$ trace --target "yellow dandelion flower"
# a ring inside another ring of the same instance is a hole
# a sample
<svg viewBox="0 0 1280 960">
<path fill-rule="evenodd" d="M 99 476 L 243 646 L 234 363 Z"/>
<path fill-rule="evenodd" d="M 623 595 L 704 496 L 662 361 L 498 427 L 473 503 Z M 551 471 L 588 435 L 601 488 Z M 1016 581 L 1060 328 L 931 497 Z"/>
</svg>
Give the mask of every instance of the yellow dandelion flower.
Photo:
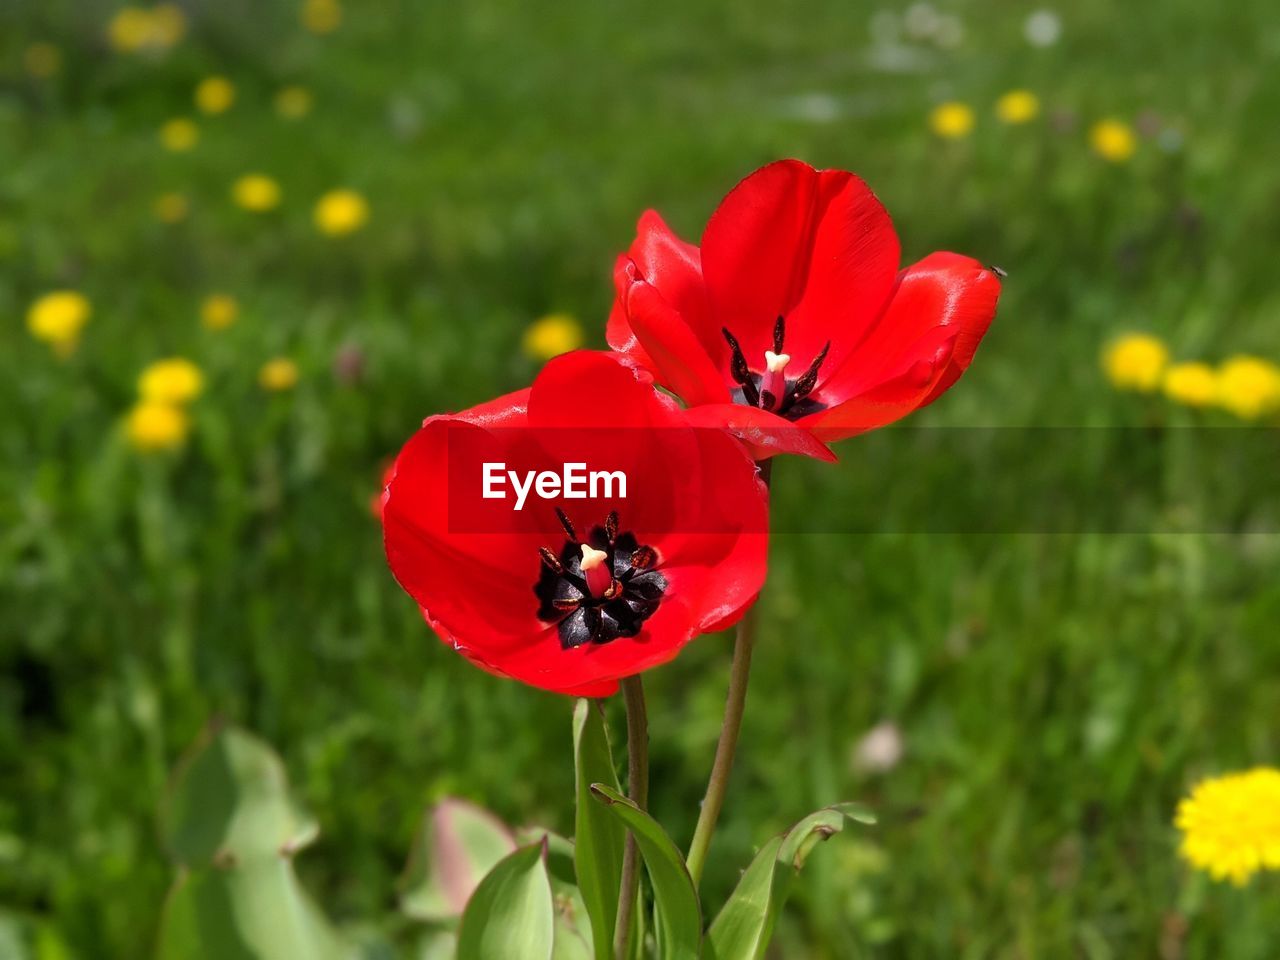
<svg viewBox="0 0 1280 960">
<path fill-rule="evenodd" d="M 581 346 L 583 341 L 582 328 L 575 318 L 565 313 L 554 313 L 538 319 L 525 330 L 522 340 L 522 348 L 525 354 L 535 360 L 546 360 L 563 353 L 569 352 Z"/>
<path fill-rule="evenodd" d="M 223 76 L 215 75 L 203 79 L 197 86 L 194 93 L 194 101 L 198 109 L 205 114 L 214 115 L 226 112 L 233 105 L 235 98 L 235 89 L 230 80 Z"/>
<path fill-rule="evenodd" d="M 199 138 L 199 128 L 191 119 L 183 117 L 168 120 L 161 128 L 159 135 L 161 142 L 165 149 L 171 152 L 184 152 L 194 148 Z"/>
<path fill-rule="evenodd" d="M 144 402 L 177 405 L 189 403 L 202 393 L 204 382 L 203 374 L 195 364 L 185 358 L 175 357 L 154 362 L 145 368 L 138 379 L 138 392 Z"/>
<path fill-rule="evenodd" d="M 304 27 L 311 32 L 318 34 L 330 33 L 337 29 L 342 19 L 342 10 L 338 0 L 304 0 L 300 13 L 300 18 Z"/>
<path fill-rule="evenodd" d="M 175 3 L 161 3 L 151 9 L 151 33 L 154 45 L 165 48 L 174 46 L 182 39 L 186 30 L 186 18 L 181 8 Z"/>
<path fill-rule="evenodd" d="M 1228 880 L 1241 887 L 1256 873 L 1264 869 L 1280 870 L 1280 770 L 1263 766 L 1247 771 L 1208 779 L 1199 783 L 1177 808 L 1175 824 L 1183 834 L 1179 853 L 1194 867 L 1206 871 L 1216 880 Z"/>
<path fill-rule="evenodd" d="M 1202 408 L 1212 405 L 1217 398 L 1218 392 L 1218 379 L 1214 369 L 1207 364 L 1199 362 L 1183 362 L 1168 367 L 1164 374 L 1162 386 L 1163 391 L 1169 399 L 1189 407 Z"/>
<path fill-rule="evenodd" d="M 274 392 L 285 391 L 291 389 L 297 384 L 299 377 L 298 367 L 294 361 L 285 357 L 277 357 L 267 362 L 259 371 L 259 383 L 262 388 Z"/>
<path fill-rule="evenodd" d="M 61 356 L 68 356 L 78 344 L 81 331 L 91 316 L 91 305 L 84 295 L 76 291 L 60 290 L 45 294 L 32 303 L 27 314 L 27 325 L 30 333 L 37 339 L 47 343 Z"/>
<path fill-rule="evenodd" d="M 185 33 L 186 19 L 180 8 L 174 3 L 164 3 L 150 9 L 128 6 L 121 8 L 108 23 L 107 38 L 110 45 L 119 52 L 133 53 L 148 50 L 165 50 L 179 42 Z"/>
<path fill-rule="evenodd" d="M 1162 375 L 1169 361 L 1169 350 L 1159 338 L 1145 334 L 1127 334 L 1114 341 L 1103 353 L 1103 368 L 1108 378 L 1117 389 L 1145 392 L 1153 392 L 1160 387 Z"/>
<path fill-rule="evenodd" d="M 107 38 L 110 45 L 119 52 L 136 52 L 149 44 L 152 33 L 152 18 L 149 11 L 137 7 L 127 6 L 117 11 L 108 23 Z"/>
<path fill-rule="evenodd" d="M 201 321 L 204 327 L 211 330 L 220 330 L 225 329 L 235 323 L 239 315 L 240 308 L 236 299 L 230 295 L 219 293 L 208 295 L 201 304 L 200 313 Z"/>
<path fill-rule="evenodd" d="M 231 194 L 236 205 L 251 212 L 264 212 L 272 210 L 279 205 L 281 198 L 281 191 L 277 181 L 265 175 L 254 173 L 240 177 L 233 183 Z"/>
<path fill-rule="evenodd" d="M 330 236 L 339 236 L 354 232 L 364 227 L 369 215 L 368 204 L 362 195 L 349 189 L 335 189 L 325 194 L 317 201 L 313 213 L 314 223 L 320 232 Z"/>
<path fill-rule="evenodd" d="M 125 427 L 129 442 L 140 452 L 153 452 L 167 450 L 180 446 L 189 432 L 190 422 L 185 411 L 168 403 L 149 401 L 143 401 L 136 405 L 127 416 Z"/>
<path fill-rule="evenodd" d="M 999 120 L 1010 125 L 1024 124 L 1032 120 L 1040 113 L 1040 103 L 1038 97 L 1029 90 L 1021 89 L 1015 89 L 1004 94 L 996 101 L 996 113 Z"/>
<path fill-rule="evenodd" d="M 310 112 L 313 104 L 312 94 L 307 88 L 297 85 L 291 85 L 280 89 L 275 96 L 274 101 L 275 110 L 280 117 L 291 120 L 302 118 Z"/>
<path fill-rule="evenodd" d="M 964 103 L 956 101 L 951 101 L 936 106 L 929 115 L 929 126 L 936 135 L 945 139 L 960 139 L 969 135 L 975 126 L 975 116 L 971 107 Z"/>
<path fill-rule="evenodd" d="M 1093 125 L 1089 133 L 1090 142 L 1094 152 L 1107 161 L 1114 163 L 1121 163 L 1132 157 L 1138 147 L 1134 131 L 1128 124 L 1116 119 L 1105 119 Z"/>
<path fill-rule="evenodd" d="M 49 42 L 33 42 L 26 49 L 23 56 L 24 67 L 29 76 L 38 79 L 46 79 L 58 73 L 62 64 L 62 55 L 60 49 Z"/>
<path fill-rule="evenodd" d="M 189 203 L 186 196 L 177 192 L 168 192 L 157 197 L 153 203 L 153 213 L 157 220 L 166 224 L 175 224 L 185 219 L 189 212 Z"/>
<path fill-rule="evenodd" d="M 1280 409 L 1280 367 L 1270 361 L 1250 356 L 1237 356 L 1229 359 L 1219 367 L 1217 403 L 1241 419 L 1257 419 Z"/>
</svg>

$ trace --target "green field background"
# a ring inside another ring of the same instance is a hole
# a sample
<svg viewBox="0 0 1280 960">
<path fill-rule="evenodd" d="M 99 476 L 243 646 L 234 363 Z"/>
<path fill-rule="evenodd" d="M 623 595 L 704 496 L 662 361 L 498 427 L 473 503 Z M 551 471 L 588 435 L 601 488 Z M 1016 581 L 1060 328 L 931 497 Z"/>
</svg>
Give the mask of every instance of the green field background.
<svg viewBox="0 0 1280 960">
<path fill-rule="evenodd" d="M 1110 389 L 1097 360 L 1107 339 L 1132 328 L 1163 336 L 1177 358 L 1217 361 L 1240 351 L 1280 359 L 1280 12 L 1264 0 L 1060 4 L 1061 40 L 1041 49 L 1024 39 L 1027 3 L 939 0 L 964 31 L 953 47 L 910 38 L 900 5 L 808 0 L 784 4 L 561 0 L 551 3 L 347 0 L 340 29 L 320 37 L 301 29 L 295 3 L 190 0 L 186 39 L 162 57 L 117 54 L 103 40 L 111 3 L 1 0 L 0 39 L 0 925 L 37 960 L 147 957 L 170 875 L 155 816 L 173 762 L 212 716 L 228 717 L 272 742 L 323 831 L 298 868 L 327 913 L 410 954 L 412 929 L 394 917 L 395 882 L 425 804 L 463 795 L 509 820 L 572 831 L 571 701 L 484 675 L 437 642 L 387 572 L 370 502 L 384 464 L 427 414 L 464 407 L 528 383 L 539 363 L 521 352 L 522 331 L 543 313 L 568 311 L 601 348 L 613 261 L 650 205 L 692 239 L 725 191 L 759 164 L 786 155 L 863 174 L 893 214 L 907 261 L 945 247 L 1009 271 L 999 315 L 968 376 L 913 426 L 1162 428 L 1229 423 Z M 777 958 L 1271 958 L 1280 954 L 1280 889 L 1273 874 L 1240 890 L 1195 876 L 1178 860 L 1173 808 L 1198 776 L 1280 759 L 1280 538 L 1248 506 L 1274 496 L 1276 475 L 1239 470 L 1209 490 L 1168 472 L 1169 509 L 1117 530 L 920 531 L 896 502 L 998 503 L 1020 481 L 1017 462 L 940 482 L 925 430 L 841 443 L 839 466 L 789 460 L 776 469 L 777 537 L 741 751 L 705 886 L 718 903 L 760 842 L 821 804 L 857 798 L 880 811 L 882 826 L 841 836 L 814 855 L 778 928 Z M 691 834 L 723 707 L 730 640 L 711 635 L 648 677 L 654 813 L 683 845 Z M 120 430 L 143 365 L 170 354 L 192 358 L 208 378 L 185 451 L 147 458 L 130 449 Z M 83 291 L 95 308 L 76 354 L 62 362 L 25 330 L 27 305 L 59 286 Z M 235 107 L 205 120 L 193 152 L 165 153 L 155 132 L 171 116 L 191 115 L 194 84 L 216 72 L 236 83 Z M 313 200 L 337 185 L 360 190 L 371 206 L 369 226 L 349 238 L 324 238 L 311 226 Z M 1149 127 L 1130 161 L 1110 164 L 1089 150 L 1088 127 L 1106 116 Z M 891 772 L 867 773 L 852 762 L 858 739 L 881 721 L 901 729 L 906 753 Z M 229 202 L 231 181 L 254 170 L 280 181 L 281 208 L 253 216 Z M 929 110 L 952 98 L 974 107 L 973 134 L 947 142 L 929 132 Z M 1035 91 L 1043 111 L 1025 126 L 998 123 L 992 104 L 1014 87 Z M 202 329 L 198 303 L 213 290 L 235 295 L 243 314 L 229 331 Z M 299 362 L 297 389 L 266 396 L 257 369 L 280 354 Z M 313 91 L 313 112 L 290 124 L 271 109 L 276 90 L 294 82 Z M 62 70 L 45 80 L 24 73 L 23 52 L 37 40 L 62 50 Z M 1071 475 L 1078 457 L 1069 443 L 1037 446 L 1037 470 Z M 191 214 L 176 226 L 157 223 L 152 202 L 170 190 L 189 196 Z M 839 519 L 883 500 L 884 528 L 861 532 Z M 1228 523 L 1203 518 L 1220 496 L 1242 505 Z M 877 477 L 869 451 L 889 449 L 899 469 Z M 1117 484 L 1112 505 L 1123 514 L 1144 492 Z M 338 352 L 361 358 L 359 377 L 334 375 Z"/>
</svg>

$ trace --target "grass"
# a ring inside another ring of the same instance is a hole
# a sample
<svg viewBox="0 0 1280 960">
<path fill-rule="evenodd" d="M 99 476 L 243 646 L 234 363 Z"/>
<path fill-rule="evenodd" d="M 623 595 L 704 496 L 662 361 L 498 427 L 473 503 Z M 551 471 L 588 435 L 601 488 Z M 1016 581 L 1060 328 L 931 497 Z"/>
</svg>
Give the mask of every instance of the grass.
<svg viewBox="0 0 1280 960">
<path fill-rule="evenodd" d="M 1188 421 L 1157 399 L 1112 396 L 1097 370 L 1100 345 L 1127 327 L 1163 335 L 1179 358 L 1280 353 L 1275 330 L 1277 92 L 1262 81 L 1278 47 L 1274 16 L 1263 2 L 1064 5 L 1062 42 L 1035 50 L 1022 39 L 1022 5 L 949 3 L 966 28 L 957 50 L 872 41 L 872 8 L 822 0 L 712 8 L 683 3 L 348 3 L 343 27 L 325 38 L 301 32 L 293 4 L 189 2 L 190 36 L 159 59 L 111 53 L 101 39 L 110 6 L 61 0 L 0 8 L 0 362 L 0 908 L 37 932 L 38 956 L 134 957 L 146 952 L 170 874 L 153 824 L 170 765 L 212 714 L 231 717 L 275 743 L 323 830 L 300 868 L 330 914 L 347 923 L 385 920 L 418 814 L 433 797 L 461 793 L 513 820 L 571 829 L 570 702 L 484 676 L 435 642 L 389 576 L 368 506 L 381 466 L 426 414 L 466 406 L 529 381 L 537 365 L 518 351 L 522 328 L 542 312 L 570 310 L 602 347 L 611 262 L 647 205 L 694 238 L 721 193 L 761 162 L 788 155 L 860 171 L 892 211 L 908 260 L 940 247 L 968 252 L 1011 272 L 998 320 L 966 380 L 907 429 L 841 445 L 841 467 L 787 461 L 776 474 L 778 536 L 738 766 L 706 880 L 714 903 L 767 835 L 827 801 L 861 798 L 882 811 L 883 828 L 840 838 L 813 858 L 779 932 L 779 957 L 1271 956 L 1280 897 L 1274 878 L 1240 891 L 1193 877 L 1177 860 L 1172 808 L 1197 775 L 1278 759 L 1280 543 L 1270 530 L 1271 475 L 1237 471 L 1217 491 L 1171 477 L 1171 510 L 1148 522 L 1144 489 L 1114 486 L 1115 525 L 1101 530 L 962 532 L 915 522 L 901 503 L 1001 505 L 1026 468 L 1069 478 L 1080 469 L 1071 431 L 964 476 L 929 460 L 954 426 L 1161 429 Z M 728 663 L 727 639 L 707 638 L 647 680 L 653 735 L 652 808 L 678 839 L 687 840 L 714 747 Z M 117 430 L 145 363 L 174 353 L 197 360 L 210 381 L 184 454 L 147 459 L 130 452 Z M 77 355 L 61 364 L 22 327 L 27 304 L 60 285 L 86 292 L 96 309 Z M 1089 153 L 1085 131 L 1095 119 L 1150 111 L 1182 138 L 1172 153 L 1145 139 L 1131 162 L 1112 166 Z M 207 121 L 192 154 L 164 154 L 155 134 L 213 71 L 237 83 L 236 107 Z M 338 184 L 362 190 L 373 208 L 369 229 L 343 241 L 319 237 L 310 225 L 311 202 Z M 885 718 L 902 727 L 906 758 L 886 775 L 859 773 L 849 760 L 859 736 Z M 256 217 L 230 205 L 231 180 L 254 169 L 276 176 L 286 195 L 280 211 Z M 928 134 L 929 107 L 952 97 L 976 107 L 974 136 L 947 144 Z M 1046 112 L 1025 128 L 998 125 L 990 104 L 1014 86 L 1038 92 Z M 275 354 L 294 356 L 304 372 L 296 392 L 264 398 L 256 369 Z M 200 329 L 198 302 L 215 289 L 238 296 L 244 316 L 225 334 Z M 296 81 L 314 90 L 315 112 L 291 125 L 270 110 L 276 88 Z M 22 52 L 35 39 L 59 45 L 64 69 L 49 81 L 23 75 Z M 170 190 L 190 197 L 191 217 L 174 227 L 154 222 L 152 200 Z M 357 383 L 332 375 L 334 353 L 347 346 L 363 358 Z M 1227 520 L 1213 512 L 1218 495 L 1244 506 Z"/>
</svg>

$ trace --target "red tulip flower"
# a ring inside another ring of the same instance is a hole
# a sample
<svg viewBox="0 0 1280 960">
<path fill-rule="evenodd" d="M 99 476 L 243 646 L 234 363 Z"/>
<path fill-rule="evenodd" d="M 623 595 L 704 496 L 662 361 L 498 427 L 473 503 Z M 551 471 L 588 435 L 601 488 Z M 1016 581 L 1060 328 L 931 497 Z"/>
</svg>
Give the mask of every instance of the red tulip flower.
<svg viewBox="0 0 1280 960">
<path fill-rule="evenodd" d="M 608 343 L 634 366 L 685 401 L 692 422 L 729 428 L 745 440 L 757 460 L 784 451 L 834 459 L 823 444 L 885 425 L 933 401 L 962 375 L 993 318 L 1000 289 L 999 272 L 965 256 L 940 251 L 900 271 L 898 240 L 887 212 L 863 181 L 847 171 L 816 170 L 797 160 L 781 160 L 754 172 L 731 191 L 711 217 L 698 248 L 679 239 L 653 210 L 640 219 L 636 241 L 615 267 L 616 300 L 608 325 Z"/>
<path fill-rule="evenodd" d="M 529 388 L 454 415 L 431 417 L 400 452 L 383 500 L 384 543 L 392 571 L 441 638 L 488 671 L 548 690 L 596 697 L 611 694 L 620 680 L 668 661 L 692 638 L 733 624 L 761 591 L 766 572 L 767 490 L 743 447 L 728 433 L 689 425 L 678 408 L 607 353 L 575 352 L 550 361 Z M 539 481 L 536 494 L 526 478 L 558 471 L 575 461 L 625 475 L 625 485 L 571 499 Z M 511 472 L 512 488 L 524 477 L 528 498 L 515 508 L 503 475 L 493 469 L 494 486 L 482 488 L 482 472 L 499 463 Z"/>
</svg>

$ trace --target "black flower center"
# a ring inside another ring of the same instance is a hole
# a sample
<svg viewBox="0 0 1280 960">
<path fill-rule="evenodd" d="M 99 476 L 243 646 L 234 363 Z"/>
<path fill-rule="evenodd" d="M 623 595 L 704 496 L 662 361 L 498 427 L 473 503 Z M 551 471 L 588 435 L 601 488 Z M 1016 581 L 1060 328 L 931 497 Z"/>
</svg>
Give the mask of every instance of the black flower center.
<svg viewBox="0 0 1280 960">
<path fill-rule="evenodd" d="M 573 649 L 589 642 L 603 644 L 621 637 L 637 636 L 643 624 L 658 608 L 668 583 L 655 568 L 659 558 L 654 548 L 640 544 L 632 532 L 618 532 L 618 514 L 611 511 L 604 525 L 593 527 L 585 540 L 580 540 L 566 515 L 557 509 L 557 515 L 568 536 L 558 553 L 547 546 L 540 549 L 541 567 L 534 591 L 539 600 L 538 619 L 557 624 L 562 649 Z"/>
<path fill-rule="evenodd" d="M 739 342 L 727 328 L 722 328 L 722 333 L 731 349 L 730 373 L 737 386 L 732 392 L 733 402 L 761 408 L 792 420 L 823 410 L 827 406 L 811 395 L 817 384 L 818 374 L 830 348 L 829 340 L 801 376 L 794 378 L 785 377 L 785 370 L 790 358 L 784 353 L 785 319 L 779 315 L 773 331 L 773 351 L 766 354 L 766 372 L 757 372 L 750 368 Z"/>
</svg>

